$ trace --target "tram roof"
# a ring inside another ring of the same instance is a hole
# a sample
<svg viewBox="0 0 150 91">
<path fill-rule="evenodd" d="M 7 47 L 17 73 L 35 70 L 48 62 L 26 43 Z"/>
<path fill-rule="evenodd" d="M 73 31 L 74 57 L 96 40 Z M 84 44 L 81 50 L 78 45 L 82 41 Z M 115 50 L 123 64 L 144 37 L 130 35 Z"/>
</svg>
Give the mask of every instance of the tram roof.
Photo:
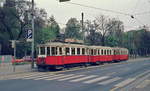
<svg viewBox="0 0 150 91">
<path fill-rule="evenodd" d="M 65 43 L 57 42 L 48 42 L 50 43 L 42 44 L 37 45 L 41 47 L 44 46 L 42 47 L 47 46 L 67 46 L 70 47 L 68 46 L 79 47 L 86 47 L 86 45 L 76 44 Z"/>
<path fill-rule="evenodd" d="M 93 48 L 98 49 L 118 49 L 129 50 L 127 48 L 115 47 L 99 46 L 90 46 L 79 44 L 63 43 L 59 42 L 50 42 L 43 44 L 39 44 L 38 47 L 52 46 L 56 47 L 57 46 L 62 47 L 66 46 L 64 47 L 85 47 L 92 48 L 95 49 Z"/>
</svg>

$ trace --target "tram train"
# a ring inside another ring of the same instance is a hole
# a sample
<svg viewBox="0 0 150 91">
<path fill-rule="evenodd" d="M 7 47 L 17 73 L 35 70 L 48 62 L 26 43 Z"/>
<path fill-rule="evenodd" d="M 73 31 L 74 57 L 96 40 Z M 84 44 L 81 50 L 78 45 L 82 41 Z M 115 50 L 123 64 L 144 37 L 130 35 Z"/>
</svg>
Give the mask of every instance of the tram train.
<svg viewBox="0 0 150 91">
<path fill-rule="evenodd" d="M 49 43 L 43 44 L 38 45 L 38 54 L 37 61 L 36 61 L 38 69 L 62 69 L 66 67 L 82 65 L 86 66 L 94 64 L 100 64 L 108 62 L 106 63 L 118 62 L 128 60 L 128 49 L 124 48 L 114 47 L 96 46 L 90 46 L 78 44 L 73 44 L 57 42 L 53 42 Z"/>
</svg>

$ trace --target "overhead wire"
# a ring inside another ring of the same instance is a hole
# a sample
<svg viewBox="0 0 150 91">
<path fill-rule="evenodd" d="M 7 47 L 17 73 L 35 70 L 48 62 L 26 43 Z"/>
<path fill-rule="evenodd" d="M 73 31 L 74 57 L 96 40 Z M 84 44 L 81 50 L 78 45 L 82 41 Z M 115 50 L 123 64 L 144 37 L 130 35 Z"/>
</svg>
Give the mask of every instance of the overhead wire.
<svg viewBox="0 0 150 91">
<path fill-rule="evenodd" d="M 120 14 L 124 15 L 131 16 L 131 14 L 121 12 L 107 9 L 100 8 L 92 6 L 82 4 L 70 2 L 66 2 L 66 3 L 80 6 L 88 8 L 90 8 L 103 11 L 108 12 Z"/>
<path fill-rule="evenodd" d="M 77 5 L 83 7 L 90 8 L 102 11 L 114 13 L 123 15 L 128 16 L 129 16 L 133 19 L 134 19 L 139 23 L 143 25 L 146 25 L 144 24 L 140 21 L 140 20 L 135 17 L 135 15 L 138 15 L 146 13 L 150 13 L 150 10 L 149 12 L 135 13 L 134 15 L 127 13 L 125 13 L 117 11 L 106 9 L 101 8 L 87 5 L 83 4 L 76 3 L 72 2 L 64 2 L 66 3 L 74 5 Z M 137 0 L 137 2 L 135 6 L 136 7 L 137 7 L 138 1 L 140 0 Z"/>
<path fill-rule="evenodd" d="M 150 11 L 145 11 L 147 12 L 136 13 L 133 15 L 141 15 L 146 14 L 150 14 Z"/>
</svg>

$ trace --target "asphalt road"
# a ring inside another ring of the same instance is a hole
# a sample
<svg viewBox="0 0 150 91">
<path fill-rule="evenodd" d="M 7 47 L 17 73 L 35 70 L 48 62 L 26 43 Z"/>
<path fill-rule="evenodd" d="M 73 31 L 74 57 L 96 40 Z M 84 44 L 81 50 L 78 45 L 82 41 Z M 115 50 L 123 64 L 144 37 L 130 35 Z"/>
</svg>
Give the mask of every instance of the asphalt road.
<svg viewBox="0 0 150 91">
<path fill-rule="evenodd" d="M 11 75 L 3 76 L 0 77 L 0 91 L 149 91 L 150 83 L 150 60 L 146 60 L 142 61 L 131 61 L 133 62 L 128 61 L 119 63 L 100 65 L 101 66 L 92 66 L 85 68 L 80 68 L 80 67 L 62 71 L 52 72 L 30 72 L 15 74 Z"/>
</svg>

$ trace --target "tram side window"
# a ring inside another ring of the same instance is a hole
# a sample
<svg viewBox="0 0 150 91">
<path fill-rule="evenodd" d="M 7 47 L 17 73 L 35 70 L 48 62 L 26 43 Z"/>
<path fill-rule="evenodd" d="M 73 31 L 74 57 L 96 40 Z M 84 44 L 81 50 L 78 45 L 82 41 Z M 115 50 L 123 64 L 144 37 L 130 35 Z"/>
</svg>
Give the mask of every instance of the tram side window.
<svg viewBox="0 0 150 91">
<path fill-rule="evenodd" d="M 98 54 L 95 52 L 98 50 L 94 49 L 94 55 Z"/>
<path fill-rule="evenodd" d="M 109 50 L 107 50 L 107 55 L 109 55 Z"/>
<path fill-rule="evenodd" d="M 60 46 L 59 50 L 59 54 L 62 55 L 62 48 Z"/>
<path fill-rule="evenodd" d="M 65 49 L 66 52 L 65 53 L 67 54 L 65 55 L 70 55 L 70 48 L 66 48 L 66 51 Z"/>
<path fill-rule="evenodd" d="M 75 48 L 71 48 L 72 54 L 73 55 L 75 55 Z"/>
<path fill-rule="evenodd" d="M 50 47 L 47 47 L 47 55 L 50 56 Z"/>
<path fill-rule="evenodd" d="M 85 55 L 85 50 L 86 49 L 82 48 L 82 54 Z"/>
<path fill-rule="evenodd" d="M 91 55 L 94 55 L 93 49 L 91 49 Z"/>
<path fill-rule="evenodd" d="M 100 55 L 100 50 L 98 48 L 97 52 L 98 50 L 98 55 Z"/>
<path fill-rule="evenodd" d="M 112 51 L 110 49 L 110 55 L 112 55 Z"/>
<path fill-rule="evenodd" d="M 41 53 L 40 55 L 45 55 L 45 47 L 40 47 L 40 52 L 41 50 L 40 54 Z"/>
<path fill-rule="evenodd" d="M 77 55 L 80 55 L 80 48 L 77 48 Z"/>
<path fill-rule="evenodd" d="M 106 50 L 104 50 L 104 55 L 106 55 Z"/>
<path fill-rule="evenodd" d="M 56 55 L 57 52 L 56 47 L 52 47 L 51 50 L 52 55 Z"/>
<path fill-rule="evenodd" d="M 103 48 L 101 51 L 101 55 L 103 55 Z"/>
</svg>

